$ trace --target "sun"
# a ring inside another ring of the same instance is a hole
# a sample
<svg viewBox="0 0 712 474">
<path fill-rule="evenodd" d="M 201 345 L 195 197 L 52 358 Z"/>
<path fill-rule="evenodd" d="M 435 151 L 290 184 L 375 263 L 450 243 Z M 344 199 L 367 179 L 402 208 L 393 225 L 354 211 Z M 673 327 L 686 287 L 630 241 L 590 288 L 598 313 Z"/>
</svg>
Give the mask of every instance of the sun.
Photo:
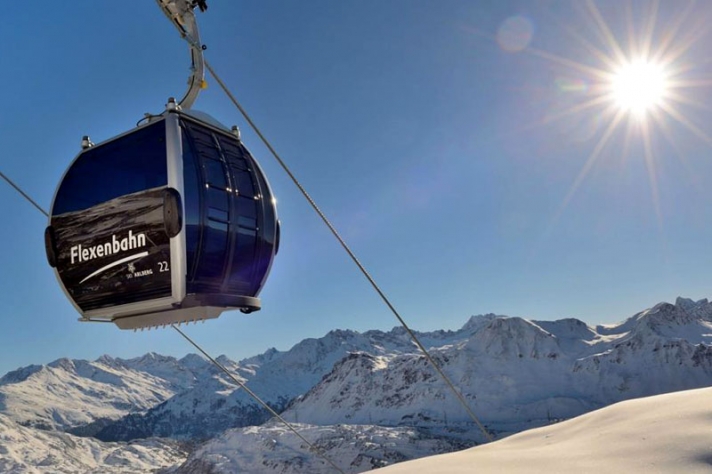
<svg viewBox="0 0 712 474">
<path fill-rule="evenodd" d="M 605 3 L 606 10 L 616 19 L 609 24 L 594 0 L 576 2 L 588 28 L 565 26 L 566 40 L 560 43 L 572 54 L 562 55 L 527 44 L 522 51 L 546 60 L 558 74 L 553 82 L 555 94 L 550 110 L 533 127 L 562 123 L 567 131 L 579 123 L 591 141 L 592 147 L 587 157 L 582 159 L 581 168 L 548 225 L 546 233 L 550 233 L 590 173 L 601 160 L 619 157 L 626 160 L 633 155 L 643 160 L 647 173 L 652 204 L 660 230 L 665 222 L 658 182 L 661 175 L 660 163 L 665 159 L 662 151 L 667 145 L 686 170 L 689 166 L 681 146 L 689 133 L 712 147 L 712 135 L 700 121 L 700 112 L 711 108 L 705 101 L 712 86 L 712 77 L 699 67 L 709 62 L 695 57 L 704 46 L 712 31 L 707 20 L 698 17 L 695 0 L 677 3 L 620 1 Z"/>
<path fill-rule="evenodd" d="M 621 65 L 612 75 L 611 86 L 611 92 L 614 102 L 622 109 L 629 112 L 639 118 L 644 118 L 648 112 L 661 105 L 665 98 L 668 86 L 664 69 L 658 64 L 642 60 L 638 60 Z"/>
</svg>

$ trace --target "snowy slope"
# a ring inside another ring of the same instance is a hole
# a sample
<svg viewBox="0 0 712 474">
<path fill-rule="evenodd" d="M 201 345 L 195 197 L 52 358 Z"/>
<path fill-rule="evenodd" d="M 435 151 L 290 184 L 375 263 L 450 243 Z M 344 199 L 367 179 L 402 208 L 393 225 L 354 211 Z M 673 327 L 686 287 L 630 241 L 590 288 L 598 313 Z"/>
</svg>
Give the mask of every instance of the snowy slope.
<svg viewBox="0 0 712 474">
<path fill-rule="evenodd" d="M 92 422 L 98 419 L 117 419 L 131 412 L 144 411 L 189 388 L 195 383 L 197 373 L 208 368 L 208 364 L 196 356 L 189 356 L 180 360 L 151 353 L 139 358 L 125 360 L 104 356 L 94 361 L 60 359 L 49 364 L 25 367 L 9 373 L 0 378 L 0 412 L 21 424 L 46 429 L 58 429 L 63 430 Z"/>
<path fill-rule="evenodd" d="M 391 466 L 379 472 L 385 474 L 401 474 L 446 472 L 452 474 L 477 473 L 554 473 L 558 472 L 599 473 L 707 473 L 712 472 L 712 453 L 710 449 L 710 420 L 712 416 L 712 389 L 707 388 L 668 394 L 622 402 L 559 424 L 524 432 L 496 442 L 456 453 L 440 455 Z"/>
<path fill-rule="evenodd" d="M 349 425 L 322 427 L 310 425 L 297 425 L 298 431 L 347 473 L 357 473 L 384 466 L 391 466 L 377 472 L 385 474 L 438 473 L 568 473 L 645 472 L 668 473 L 708 473 L 712 471 L 709 421 L 712 417 L 712 387 L 626 401 L 556 424 L 524 432 L 495 442 L 454 453 L 425 457 L 430 452 L 448 452 L 458 446 L 443 440 L 425 439 L 412 429 Z M 193 453 L 182 466 L 166 471 L 172 474 L 207 472 L 214 474 L 230 474 L 243 472 L 330 473 L 335 470 L 318 456 L 309 452 L 295 435 L 278 426 L 267 425 L 231 430 L 205 444 Z M 409 462 L 400 461 L 423 457 Z"/>
<path fill-rule="evenodd" d="M 99 474 L 126 473 L 150 473 L 161 467 L 168 467 L 185 461 L 186 453 L 177 443 L 166 440 L 142 440 L 128 444 L 110 443 L 103 443 L 90 438 L 82 438 L 59 432 L 53 432 L 24 427 L 16 423 L 4 415 L 0 415 L 0 472 L 5 474 L 74 473 L 95 473 Z"/>
</svg>

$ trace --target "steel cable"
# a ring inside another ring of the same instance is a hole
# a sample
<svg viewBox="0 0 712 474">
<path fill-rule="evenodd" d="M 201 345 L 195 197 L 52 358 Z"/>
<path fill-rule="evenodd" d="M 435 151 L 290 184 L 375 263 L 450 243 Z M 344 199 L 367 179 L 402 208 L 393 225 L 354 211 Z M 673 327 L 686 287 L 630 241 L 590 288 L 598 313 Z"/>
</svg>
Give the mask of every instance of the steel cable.
<svg viewBox="0 0 712 474">
<path fill-rule="evenodd" d="M 265 402 L 246 385 L 237 379 L 231 372 L 205 351 L 195 342 L 175 325 L 171 323 L 171 327 L 184 337 L 190 343 L 241 388 L 246 391 L 249 395 L 273 415 L 276 419 L 282 423 L 301 440 L 308 445 L 310 449 L 320 457 L 325 460 L 333 467 L 342 474 L 346 473 L 320 449 L 310 442 L 287 421 Z"/>
<path fill-rule="evenodd" d="M 236 107 L 276 160 L 334 236 L 374 289 L 430 363 L 435 369 L 466 411 L 482 432 L 488 441 L 492 441 L 493 437 L 480 421 L 463 396 L 433 358 L 393 305 L 326 216 L 269 142 L 249 116 L 246 111 L 220 78 L 206 59 L 205 66 L 224 92 Z"/>
<path fill-rule="evenodd" d="M 309 446 L 310 449 L 336 469 L 336 470 L 342 474 L 346 473 L 317 447 L 310 442 L 302 435 L 287 421 L 282 417 L 255 393 L 233 375 L 221 364 L 211 356 L 189 337 L 177 327 L 171 323 L 172 327 L 197 349 L 217 367 L 235 382 L 239 386 L 247 392 L 250 396 L 267 410 L 305 443 Z M 45 216 L 49 217 L 49 214 L 40 206 L 25 192 L 2 172 L 0 172 L 0 176 L 6 181 L 23 197 Z"/>
<path fill-rule="evenodd" d="M 48 211 L 46 211 L 26 193 L 8 177 L 0 171 L 0 176 L 28 201 L 31 204 L 43 214 L 47 217 L 49 217 Z"/>
</svg>

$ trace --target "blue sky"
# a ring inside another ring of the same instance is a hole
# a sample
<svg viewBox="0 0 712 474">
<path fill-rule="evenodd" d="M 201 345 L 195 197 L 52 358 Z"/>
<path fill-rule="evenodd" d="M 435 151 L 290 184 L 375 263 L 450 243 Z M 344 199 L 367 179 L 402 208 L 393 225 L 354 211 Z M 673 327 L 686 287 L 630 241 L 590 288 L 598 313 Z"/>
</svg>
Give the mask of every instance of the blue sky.
<svg viewBox="0 0 712 474">
<path fill-rule="evenodd" d="M 710 297 L 712 220 L 707 217 L 712 200 L 711 115 L 709 29 L 712 4 L 679 2 L 637 2 L 601 1 L 594 4 L 560 1 L 319 1 L 297 2 L 212 0 L 198 19 L 207 57 L 414 329 L 458 329 L 470 315 L 490 312 L 539 319 L 579 318 L 590 324 L 613 323 L 665 299 Z M 147 112 L 160 112 L 169 96 L 183 96 L 189 56 L 177 33 L 152 1 L 122 3 L 76 0 L 70 8 L 53 9 L 45 2 L 29 2 L 5 11 L 0 65 L 3 105 L 0 109 L 0 169 L 47 208 L 59 178 L 79 149 L 80 136 L 89 134 L 96 143 L 129 129 Z M 243 130 L 243 139 L 263 166 L 278 197 L 283 234 L 281 249 L 262 297 L 263 311 L 249 315 L 233 312 L 186 330 L 210 352 L 240 359 L 274 346 L 284 351 L 303 338 L 320 336 L 332 329 L 391 329 L 396 321 L 210 77 L 208 87 L 193 106 Z M 80 324 L 45 261 L 42 236 L 47 221 L 6 184 L 0 183 L 2 266 L 0 273 L 0 373 L 31 363 L 45 363 L 62 356 L 93 359 L 104 353 L 128 358 L 151 351 L 180 356 L 192 350 L 174 331 L 124 332 L 111 325 Z M 633 118 L 602 93 L 619 49 L 631 61 L 639 57 L 648 43 L 649 59 L 660 51 L 669 83 L 668 96 L 643 119 Z"/>
</svg>

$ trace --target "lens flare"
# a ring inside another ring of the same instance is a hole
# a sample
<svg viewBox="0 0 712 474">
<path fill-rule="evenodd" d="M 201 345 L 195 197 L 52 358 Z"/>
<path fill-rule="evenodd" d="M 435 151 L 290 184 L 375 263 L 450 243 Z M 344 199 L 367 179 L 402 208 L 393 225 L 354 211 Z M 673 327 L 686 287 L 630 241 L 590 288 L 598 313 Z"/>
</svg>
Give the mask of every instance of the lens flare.
<svg viewBox="0 0 712 474">
<path fill-rule="evenodd" d="M 496 39 L 502 49 L 508 52 L 515 53 L 526 49 L 531 42 L 534 34 L 534 26 L 530 19 L 523 16 L 513 16 L 504 21 L 498 30 Z"/>
</svg>

